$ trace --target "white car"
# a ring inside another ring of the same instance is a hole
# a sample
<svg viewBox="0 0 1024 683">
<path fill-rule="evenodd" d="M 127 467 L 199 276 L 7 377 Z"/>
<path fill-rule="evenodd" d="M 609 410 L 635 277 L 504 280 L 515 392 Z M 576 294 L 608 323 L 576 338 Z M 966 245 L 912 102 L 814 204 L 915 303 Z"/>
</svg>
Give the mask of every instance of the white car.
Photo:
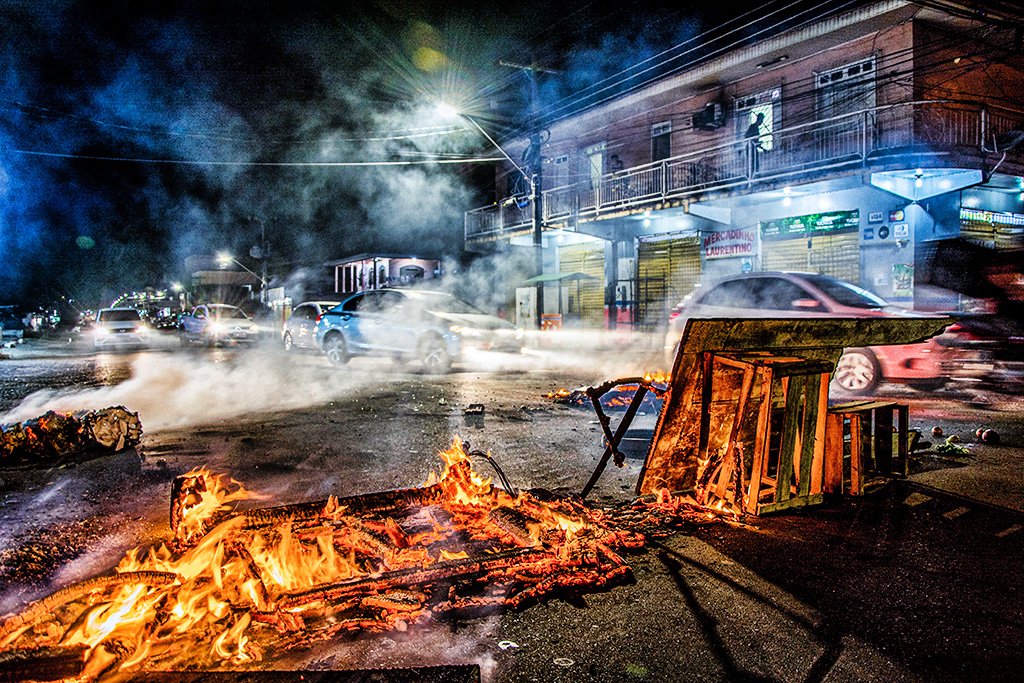
<svg viewBox="0 0 1024 683">
<path fill-rule="evenodd" d="M 105 308 L 98 311 L 93 329 L 93 340 L 95 349 L 124 348 L 134 347 L 139 348 L 147 346 L 149 341 L 149 330 L 143 320 L 139 310 L 132 308 Z"/>
<path fill-rule="evenodd" d="M 317 320 L 326 311 L 338 305 L 339 301 L 318 300 L 301 303 L 294 308 L 284 325 L 282 333 L 282 347 L 287 352 L 302 350 L 316 350 L 317 348 L 314 332 Z"/>
<path fill-rule="evenodd" d="M 182 315 L 180 319 L 180 340 L 182 345 L 201 344 L 208 346 L 221 345 L 247 345 L 257 342 L 259 335 L 259 329 L 255 322 L 243 311 L 235 306 L 223 304 L 202 304 L 194 307 L 191 312 Z"/>
</svg>

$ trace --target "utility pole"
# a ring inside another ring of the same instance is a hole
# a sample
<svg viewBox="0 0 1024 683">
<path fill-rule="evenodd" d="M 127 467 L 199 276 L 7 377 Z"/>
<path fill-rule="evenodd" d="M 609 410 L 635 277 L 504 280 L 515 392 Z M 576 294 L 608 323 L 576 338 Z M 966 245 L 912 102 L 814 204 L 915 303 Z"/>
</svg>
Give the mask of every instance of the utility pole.
<svg viewBox="0 0 1024 683">
<path fill-rule="evenodd" d="M 533 245 L 535 253 L 535 275 L 539 278 L 543 273 L 543 161 L 541 151 L 541 135 L 538 74 L 559 74 L 557 70 L 539 66 L 534 62 L 528 65 L 504 61 L 499 61 L 500 66 L 518 69 L 528 77 L 530 84 L 530 142 L 527 154 L 527 169 L 530 175 L 532 213 Z M 536 318 L 535 323 L 538 330 L 542 328 L 544 308 L 544 283 L 538 279 L 536 283 Z"/>
</svg>

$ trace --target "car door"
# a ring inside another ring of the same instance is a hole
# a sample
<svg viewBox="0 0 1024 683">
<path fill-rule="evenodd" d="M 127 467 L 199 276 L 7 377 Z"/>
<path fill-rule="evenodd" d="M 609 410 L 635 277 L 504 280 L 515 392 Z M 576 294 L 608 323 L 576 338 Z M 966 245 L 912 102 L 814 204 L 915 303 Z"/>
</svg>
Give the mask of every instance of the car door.
<svg viewBox="0 0 1024 683">
<path fill-rule="evenodd" d="M 359 323 L 360 342 L 368 352 L 378 353 L 408 352 L 415 349 L 416 333 L 411 327 L 412 321 L 406 318 L 404 305 L 405 297 L 394 291 L 378 290 L 366 293 L 356 313 Z"/>
<path fill-rule="evenodd" d="M 346 299 L 341 305 L 328 316 L 331 328 L 337 329 L 343 333 L 350 352 L 356 351 L 366 353 L 366 345 L 362 328 L 363 318 L 361 311 L 366 305 L 365 299 L 375 292 L 363 292 Z"/>
<path fill-rule="evenodd" d="M 293 327 L 292 332 L 294 345 L 299 348 L 311 348 L 315 347 L 315 341 L 313 335 L 318 310 L 316 306 L 308 304 L 304 304 L 296 308 L 292 315 Z"/>
<path fill-rule="evenodd" d="M 190 315 L 183 318 L 182 323 L 186 334 L 190 337 L 198 337 L 202 335 L 207 324 L 208 312 L 206 306 L 196 306 Z"/>
</svg>

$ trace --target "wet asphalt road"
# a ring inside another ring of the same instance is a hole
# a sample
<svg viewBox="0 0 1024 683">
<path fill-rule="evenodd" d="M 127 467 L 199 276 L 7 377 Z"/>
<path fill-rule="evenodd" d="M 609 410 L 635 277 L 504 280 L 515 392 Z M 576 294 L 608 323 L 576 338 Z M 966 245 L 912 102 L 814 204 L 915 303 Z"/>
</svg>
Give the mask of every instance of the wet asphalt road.
<svg viewBox="0 0 1024 683">
<path fill-rule="evenodd" d="M 1011 508 L 1021 500 L 1020 410 L 1008 399 L 988 408 L 970 407 L 956 391 L 923 396 L 888 386 L 881 396 L 911 403 L 912 422 L 924 430 L 941 423 L 947 433 L 972 431 L 980 421 L 1005 431 L 1002 447 L 977 446 L 971 462 L 929 462 L 908 482 L 888 486 L 877 494 L 736 526 L 714 525 L 680 532 L 629 558 L 635 582 L 577 601 L 555 600 L 518 612 L 423 625 L 408 632 L 326 644 L 282 654 L 275 667 L 298 669 L 416 666 L 473 662 L 480 665 L 486 681 L 670 681 L 1017 680 L 1024 664 L 1024 594 L 1019 585 L 1020 559 L 1024 554 L 1024 518 Z M 114 456 L 61 470 L 0 473 L 4 526 L 0 533 L 0 612 L 11 610 L 50 589 L 109 568 L 126 549 L 165 537 L 168 482 L 177 474 L 201 463 L 228 472 L 283 504 L 420 484 L 454 432 L 493 452 L 514 483 L 565 491 L 579 490 L 600 454 L 600 435 L 590 412 L 550 404 L 540 394 L 559 386 L 577 386 L 620 374 L 587 367 L 533 373 L 460 371 L 438 379 L 376 361 L 355 362 L 340 373 L 315 356 L 273 360 L 259 372 L 269 382 L 270 367 L 282 364 L 304 392 L 343 377 L 335 393 L 312 396 L 307 405 L 259 414 L 245 414 L 148 432 L 139 457 Z M 127 380 L 135 362 L 141 367 L 178 358 L 173 354 L 70 355 L 62 353 L 0 362 L 2 409 L 38 388 L 107 386 Z M 640 419 L 625 468 L 608 468 L 593 499 L 607 505 L 630 499 L 653 416 Z M 216 349 L 184 359 L 189 375 L 245 365 L 245 353 Z M 56 554 L 27 571 L 15 571 L 25 548 L 52 547 Z M 483 420 L 469 420 L 462 412 L 472 402 L 487 407 Z"/>
</svg>

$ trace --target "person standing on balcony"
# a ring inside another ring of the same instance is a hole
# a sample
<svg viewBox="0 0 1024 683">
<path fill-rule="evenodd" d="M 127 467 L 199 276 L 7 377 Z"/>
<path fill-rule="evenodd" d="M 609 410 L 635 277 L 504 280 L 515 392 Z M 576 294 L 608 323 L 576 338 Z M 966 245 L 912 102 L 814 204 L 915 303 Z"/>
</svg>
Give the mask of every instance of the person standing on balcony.
<svg viewBox="0 0 1024 683">
<path fill-rule="evenodd" d="M 761 139 L 765 116 L 763 112 L 758 112 L 753 120 L 748 127 L 744 135 L 751 161 L 752 171 L 757 172 L 759 165 L 759 154 L 764 150 Z"/>
</svg>

